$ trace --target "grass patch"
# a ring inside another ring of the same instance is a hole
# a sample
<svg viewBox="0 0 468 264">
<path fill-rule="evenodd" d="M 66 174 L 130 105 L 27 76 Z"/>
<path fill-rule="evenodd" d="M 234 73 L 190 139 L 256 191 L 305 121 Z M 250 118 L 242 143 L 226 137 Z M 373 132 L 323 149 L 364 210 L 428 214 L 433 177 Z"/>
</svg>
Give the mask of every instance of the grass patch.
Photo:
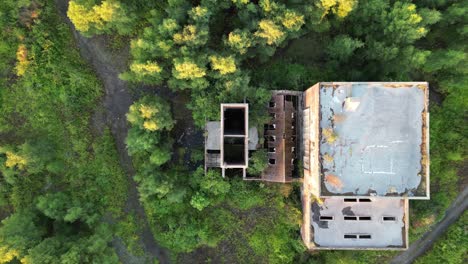
<svg viewBox="0 0 468 264">
<path fill-rule="evenodd" d="M 427 252 L 416 260 L 414 264 L 437 263 L 442 263 L 459 264 L 466 263 L 466 261 L 468 250 L 468 238 L 467 234 L 468 218 L 468 214 L 466 211 L 456 223 L 455 223 L 448 229 L 447 233 L 438 239 L 431 250 Z"/>
<path fill-rule="evenodd" d="M 124 242 L 127 248 L 130 253 L 136 256 L 144 256 L 144 251 L 140 243 L 140 238 L 139 234 L 141 233 L 141 229 L 138 227 L 140 226 L 134 214 L 129 214 L 121 220 L 116 224 L 117 228 L 116 229 L 116 235 L 121 238 Z"/>
</svg>

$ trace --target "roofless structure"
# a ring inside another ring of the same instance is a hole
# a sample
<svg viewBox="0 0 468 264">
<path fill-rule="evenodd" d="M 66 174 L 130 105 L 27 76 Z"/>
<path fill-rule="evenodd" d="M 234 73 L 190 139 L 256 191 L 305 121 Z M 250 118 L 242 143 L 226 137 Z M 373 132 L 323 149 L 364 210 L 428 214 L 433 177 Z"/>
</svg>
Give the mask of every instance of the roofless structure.
<svg viewBox="0 0 468 264">
<path fill-rule="evenodd" d="M 222 174 L 224 178 L 226 168 L 227 169 L 242 169 L 244 179 L 246 175 L 246 169 L 248 166 L 248 104 L 221 104 L 221 140 L 220 144 L 221 148 L 221 162 Z"/>
<path fill-rule="evenodd" d="M 253 179 L 272 182 L 288 183 L 297 180 L 302 182 L 302 200 L 303 222 L 301 232 L 304 243 L 310 249 L 406 249 L 408 245 L 408 199 L 429 199 L 429 139 L 428 84 L 424 82 L 325 82 L 316 84 L 304 92 L 288 91 L 273 91 L 271 101 L 267 107 L 271 121 L 264 125 L 263 144 L 259 146 L 256 128 L 248 128 L 248 104 L 221 104 L 221 122 L 207 122 L 207 135 L 205 157 L 205 167 L 220 167 L 225 175 L 225 169 L 241 168 L 244 179 L 252 179 L 246 172 L 249 154 L 259 147 L 267 150 L 268 166 L 261 176 Z"/>
<path fill-rule="evenodd" d="M 207 132 L 207 138 L 205 142 L 205 169 L 212 167 L 221 167 L 223 178 L 227 170 L 241 170 L 244 178 L 246 178 L 246 169 L 248 166 L 249 134 L 248 117 L 248 104 L 242 103 L 233 103 L 229 104 L 221 104 L 221 122 L 208 122 L 206 128 Z M 251 148 L 255 149 L 255 144 L 251 144 Z"/>
</svg>

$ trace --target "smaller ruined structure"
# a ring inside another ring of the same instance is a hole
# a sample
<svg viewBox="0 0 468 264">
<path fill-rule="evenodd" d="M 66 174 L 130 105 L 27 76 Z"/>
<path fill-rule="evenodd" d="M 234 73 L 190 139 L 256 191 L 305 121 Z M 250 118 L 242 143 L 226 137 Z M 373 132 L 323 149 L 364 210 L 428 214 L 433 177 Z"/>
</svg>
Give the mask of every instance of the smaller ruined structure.
<svg viewBox="0 0 468 264">
<path fill-rule="evenodd" d="M 264 147 L 268 153 L 268 166 L 261 176 L 260 180 L 271 182 L 279 182 L 284 183 L 293 181 L 293 175 L 297 174 L 297 168 L 298 158 L 301 152 L 298 137 L 298 133 L 300 124 L 300 118 L 298 114 L 302 103 L 302 93 L 291 91 L 273 91 L 271 100 L 268 106 L 268 111 L 272 121 L 264 125 Z"/>
<path fill-rule="evenodd" d="M 234 103 L 230 104 L 221 104 L 221 122 L 209 122 L 206 127 L 207 131 L 207 139 L 205 145 L 205 169 L 209 167 L 220 167 L 224 178 L 226 170 L 241 170 L 244 178 L 246 177 L 246 169 L 248 166 L 249 134 L 248 123 L 248 104 L 239 104 Z M 251 144 L 251 148 L 255 149 L 255 143 Z"/>
</svg>

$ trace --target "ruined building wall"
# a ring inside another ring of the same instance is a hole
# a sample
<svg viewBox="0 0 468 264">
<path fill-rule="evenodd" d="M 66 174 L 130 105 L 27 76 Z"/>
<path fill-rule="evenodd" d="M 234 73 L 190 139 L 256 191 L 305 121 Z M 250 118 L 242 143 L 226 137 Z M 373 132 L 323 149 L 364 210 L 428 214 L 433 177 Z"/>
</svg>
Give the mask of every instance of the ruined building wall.
<svg viewBox="0 0 468 264">
<path fill-rule="evenodd" d="M 311 241 L 312 233 L 310 220 L 311 218 L 311 202 L 316 199 L 319 199 L 319 172 L 318 145 L 319 141 L 318 136 L 319 126 L 319 88 L 320 84 L 318 83 L 304 91 L 303 127 L 303 159 L 304 168 L 302 200 L 303 222 L 301 230 L 302 237 L 305 244 L 309 249 L 313 247 L 313 243 Z"/>
</svg>

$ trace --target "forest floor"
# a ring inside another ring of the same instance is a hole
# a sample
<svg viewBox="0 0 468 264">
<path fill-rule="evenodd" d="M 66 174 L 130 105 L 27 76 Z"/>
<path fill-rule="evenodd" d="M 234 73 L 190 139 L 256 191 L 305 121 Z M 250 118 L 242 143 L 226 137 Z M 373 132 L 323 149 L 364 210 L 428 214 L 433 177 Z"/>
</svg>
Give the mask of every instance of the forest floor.
<svg viewBox="0 0 468 264">
<path fill-rule="evenodd" d="M 120 259 L 124 263 L 146 263 L 149 258 L 159 260 L 159 263 L 169 263 L 169 255 L 167 250 L 158 245 L 153 236 L 143 207 L 139 201 L 137 186 L 133 178 L 135 172 L 132 163 L 132 161 L 127 152 L 125 141 L 128 129 L 127 124 L 126 117 L 129 107 L 133 102 L 132 96 L 126 83 L 119 79 L 118 75 L 127 69 L 128 50 L 118 53 L 112 53 L 107 46 L 106 38 L 102 36 L 90 38 L 84 37 L 77 32 L 67 17 L 66 12 L 68 5 L 68 0 L 57 0 L 56 2 L 60 14 L 71 28 L 77 45 L 81 55 L 91 65 L 102 82 L 105 89 L 105 94 L 102 100 L 102 106 L 104 111 L 96 111 L 93 117 L 92 124 L 94 130 L 98 132 L 102 131 L 107 126 L 109 126 L 114 137 L 121 165 L 128 177 L 129 184 L 128 195 L 125 211 L 128 214 L 135 213 L 143 225 L 140 227 L 141 233 L 140 237 L 145 255 L 144 257 L 133 256 L 122 244 L 119 238 L 114 239 L 113 244 Z"/>
<path fill-rule="evenodd" d="M 468 206 L 468 187 L 465 188 L 457 197 L 452 203 L 450 207 L 448 208 L 444 217 L 439 223 L 432 227 L 432 230 L 426 233 L 419 239 L 411 243 L 410 247 L 404 252 L 394 258 L 391 262 L 393 264 L 409 264 L 416 260 L 416 258 L 420 256 L 430 249 L 433 244 L 437 239 L 439 237 L 444 234 L 447 229 L 467 210 Z"/>
</svg>

